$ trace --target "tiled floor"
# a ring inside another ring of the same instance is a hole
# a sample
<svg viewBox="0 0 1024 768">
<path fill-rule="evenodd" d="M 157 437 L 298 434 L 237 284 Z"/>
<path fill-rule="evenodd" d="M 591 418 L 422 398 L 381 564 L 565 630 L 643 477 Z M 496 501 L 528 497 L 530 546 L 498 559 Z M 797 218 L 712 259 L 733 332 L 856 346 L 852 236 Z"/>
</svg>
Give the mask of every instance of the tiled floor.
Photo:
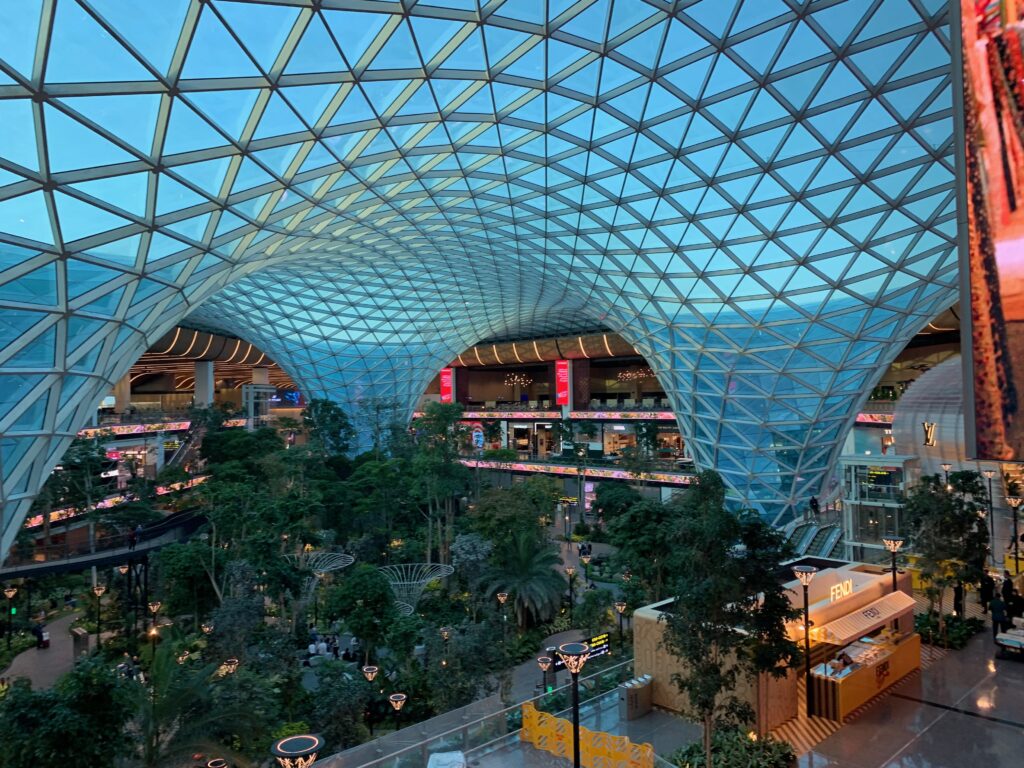
<svg viewBox="0 0 1024 768">
<path fill-rule="evenodd" d="M 985 632 L 976 637 L 964 651 L 951 652 L 908 681 L 800 759 L 801 768 L 930 768 L 1011 768 L 1024 765 L 1024 662 L 994 659 L 991 633 Z"/>
</svg>

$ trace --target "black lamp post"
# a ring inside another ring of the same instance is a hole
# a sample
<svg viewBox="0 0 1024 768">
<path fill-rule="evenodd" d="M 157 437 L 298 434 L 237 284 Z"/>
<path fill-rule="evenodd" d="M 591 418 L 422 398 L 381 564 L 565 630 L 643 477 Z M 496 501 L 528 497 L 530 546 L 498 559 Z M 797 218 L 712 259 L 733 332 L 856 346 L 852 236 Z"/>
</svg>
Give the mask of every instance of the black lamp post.
<svg viewBox="0 0 1024 768">
<path fill-rule="evenodd" d="M 952 464 L 948 463 L 944 463 L 940 465 L 940 466 L 944 473 L 944 484 L 947 491 L 952 490 L 949 481 L 949 473 L 952 468 Z"/>
<path fill-rule="evenodd" d="M 105 584 L 96 584 L 92 589 L 96 599 L 96 646 L 98 651 L 101 647 L 101 599 L 106 590 Z"/>
<path fill-rule="evenodd" d="M 574 595 L 574 585 L 576 569 L 575 566 L 569 565 L 564 569 L 568 577 L 569 589 L 569 610 L 570 626 L 573 621 Z"/>
<path fill-rule="evenodd" d="M 9 586 L 4 589 L 4 594 L 7 600 L 7 635 L 6 642 L 8 651 L 11 647 L 13 628 L 13 616 L 12 611 L 14 598 L 18 591 L 17 587 Z"/>
<path fill-rule="evenodd" d="M 447 627 L 441 627 L 439 631 L 443 642 L 443 656 L 441 664 L 442 667 L 447 667 L 448 663 L 448 645 L 451 633 L 451 628 Z"/>
<path fill-rule="evenodd" d="M 547 680 L 547 673 L 551 668 L 553 661 L 551 657 L 547 656 L 542 656 L 537 658 L 538 665 L 542 672 L 542 693 L 546 692 Z"/>
<path fill-rule="evenodd" d="M 505 646 L 507 643 L 507 620 L 506 605 L 509 598 L 509 593 L 503 591 L 496 594 L 497 599 L 500 605 L 503 629 L 503 651 Z"/>
<path fill-rule="evenodd" d="M 570 516 L 568 512 L 564 512 L 563 525 L 564 536 L 567 544 L 570 542 L 569 527 Z"/>
<path fill-rule="evenodd" d="M 816 567 L 807 565 L 795 565 L 793 569 L 794 574 L 801 583 L 803 590 L 804 636 L 806 700 L 806 712 L 808 719 L 813 715 L 813 688 L 811 674 L 810 635 L 809 635 L 811 623 L 809 617 L 809 586 L 818 570 Z"/>
<path fill-rule="evenodd" d="M 151 652 L 150 665 L 152 665 L 155 659 L 155 651 L 156 643 L 159 633 L 155 623 L 150 628 L 147 634 L 149 636 Z"/>
<path fill-rule="evenodd" d="M 891 557 L 892 587 L 892 592 L 898 591 L 897 576 L 897 555 L 904 543 L 904 538 L 894 535 L 892 536 L 884 536 L 882 540 L 886 550 L 890 553 Z"/>
<path fill-rule="evenodd" d="M 981 472 L 988 482 L 988 513 L 990 529 L 990 551 L 993 564 L 996 564 L 995 555 L 995 537 L 994 514 L 993 485 L 993 479 L 996 474 L 994 470 L 988 469 Z"/>
<path fill-rule="evenodd" d="M 372 683 L 379 672 L 378 666 L 368 665 L 362 667 L 361 671 L 368 683 Z M 372 707 L 367 707 L 366 719 L 368 728 L 371 736 L 373 735 L 373 711 Z"/>
<path fill-rule="evenodd" d="M 400 713 L 408 698 L 406 694 L 402 693 L 393 693 L 388 698 L 390 704 L 395 714 L 395 731 L 397 732 L 400 727 Z"/>
<path fill-rule="evenodd" d="M 585 554 L 580 556 L 580 560 L 584 567 L 585 576 L 586 584 L 589 585 L 590 583 L 589 567 L 591 562 L 591 555 Z"/>
<path fill-rule="evenodd" d="M 316 762 L 318 754 L 323 748 L 324 740 L 318 735 L 305 734 L 286 737 L 274 743 L 271 748 L 271 753 L 280 768 L 308 768 Z"/>
<path fill-rule="evenodd" d="M 614 607 L 618 615 L 618 626 L 619 636 L 620 652 L 624 651 L 623 617 L 627 606 L 627 602 L 619 600 L 614 603 Z"/>
<path fill-rule="evenodd" d="M 590 652 L 589 646 L 584 643 L 569 643 L 559 646 L 557 653 L 571 674 L 572 682 L 573 743 L 573 768 L 580 768 L 581 764 L 579 728 L 579 675 L 589 656 Z"/>
<path fill-rule="evenodd" d="M 1018 508 L 1024 500 L 1020 497 L 1012 496 L 1008 496 L 1006 500 L 1012 511 L 1012 527 L 1013 543 L 1014 565 L 1014 576 L 1019 575 L 1019 542 L 1018 519 Z"/>
<path fill-rule="evenodd" d="M 632 578 L 632 574 L 631 569 L 627 566 L 622 574 L 622 579 L 624 583 L 629 583 Z"/>
</svg>

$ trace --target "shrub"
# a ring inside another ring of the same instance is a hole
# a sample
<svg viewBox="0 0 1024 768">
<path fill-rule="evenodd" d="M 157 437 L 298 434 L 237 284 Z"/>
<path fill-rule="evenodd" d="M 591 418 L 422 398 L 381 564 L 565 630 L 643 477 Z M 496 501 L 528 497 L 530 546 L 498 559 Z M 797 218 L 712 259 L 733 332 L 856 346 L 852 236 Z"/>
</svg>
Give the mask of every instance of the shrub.
<svg viewBox="0 0 1024 768">
<path fill-rule="evenodd" d="M 789 768 L 795 764 L 796 758 L 792 747 L 786 742 L 767 737 L 755 741 L 737 729 L 729 730 L 717 729 L 714 734 L 712 741 L 713 762 L 716 768 Z M 706 763 L 702 742 L 695 742 L 675 752 L 669 759 L 672 764 L 681 768 L 698 768 Z"/>
<path fill-rule="evenodd" d="M 591 526 L 585 522 L 579 522 L 575 524 L 573 531 L 574 537 L 579 536 L 585 538 L 591 534 Z"/>
<path fill-rule="evenodd" d="M 915 631 L 921 635 L 923 642 L 940 647 L 958 650 L 964 648 L 972 637 L 983 630 L 985 626 L 984 621 L 975 617 L 964 618 L 949 614 L 945 615 L 945 634 L 940 630 L 938 616 L 932 613 L 923 613 L 915 616 Z"/>
</svg>

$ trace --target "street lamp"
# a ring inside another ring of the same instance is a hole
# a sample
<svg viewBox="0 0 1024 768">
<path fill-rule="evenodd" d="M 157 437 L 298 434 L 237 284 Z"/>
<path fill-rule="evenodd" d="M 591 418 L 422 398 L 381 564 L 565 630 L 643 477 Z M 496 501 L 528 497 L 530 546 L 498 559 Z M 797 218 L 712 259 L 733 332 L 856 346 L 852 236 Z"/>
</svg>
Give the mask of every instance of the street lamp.
<svg viewBox="0 0 1024 768">
<path fill-rule="evenodd" d="M 542 692 L 546 692 L 547 673 L 550 669 L 552 665 L 553 659 L 548 656 L 537 657 L 538 665 L 542 672 Z"/>
<path fill-rule="evenodd" d="M 106 590 L 105 584 L 98 584 L 93 586 L 92 590 L 96 598 L 96 642 L 97 650 L 101 649 L 101 599 Z"/>
<path fill-rule="evenodd" d="M 369 682 L 373 682 L 379 671 L 379 668 L 376 666 L 368 665 L 362 667 L 362 672 L 365 678 Z"/>
<path fill-rule="evenodd" d="M 591 554 L 584 554 L 579 557 L 585 569 L 585 577 L 588 585 L 590 583 L 589 568 L 591 561 Z"/>
<path fill-rule="evenodd" d="M 151 654 L 150 664 L 152 665 L 155 659 L 155 649 L 156 643 L 159 633 L 155 623 L 150 628 L 147 634 L 148 634 L 150 640 Z"/>
<path fill-rule="evenodd" d="M 225 674 L 232 674 L 237 671 L 237 669 L 240 663 L 238 658 L 229 658 L 224 661 L 223 665 L 223 669 Z"/>
<path fill-rule="evenodd" d="M 804 619 L 805 680 L 806 688 L 806 713 L 808 718 L 812 717 L 813 707 L 813 689 L 811 675 L 810 637 L 809 633 L 811 624 L 809 617 L 809 586 L 818 570 L 816 567 L 807 565 L 795 565 L 793 569 L 794 574 L 803 587 Z"/>
<path fill-rule="evenodd" d="M 214 627 L 212 623 L 207 622 L 203 622 L 200 626 L 202 633 L 208 635 L 213 631 Z"/>
<path fill-rule="evenodd" d="M 569 605 L 569 611 L 570 625 L 572 624 L 573 618 L 574 596 L 574 584 L 576 569 L 573 565 L 566 566 L 565 571 L 568 577 L 570 598 Z"/>
<path fill-rule="evenodd" d="M 626 602 L 621 600 L 614 603 L 614 607 L 618 615 L 619 643 L 620 641 L 620 652 L 624 651 L 623 626 L 623 616 L 627 606 Z"/>
<path fill-rule="evenodd" d="M 320 736 L 307 734 L 286 737 L 274 743 L 271 748 L 271 754 L 276 760 L 279 768 L 309 768 L 316 762 L 318 755 L 324 745 L 324 741 Z"/>
<path fill-rule="evenodd" d="M 993 564 L 995 564 L 995 537 L 994 514 L 993 489 L 993 479 L 996 474 L 994 470 L 989 469 L 982 471 L 982 475 L 988 480 L 988 511 L 990 527 L 990 551 Z"/>
<path fill-rule="evenodd" d="M 441 627 L 439 631 L 443 642 L 443 652 L 442 667 L 447 667 L 448 663 L 448 645 L 451 633 L 451 627 Z"/>
<path fill-rule="evenodd" d="M 590 654 L 590 647 L 584 643 L 567 643 L 558 647 L 557 653 L 571 674 L 572 682 L 573 737 L 573 768 L 580 768 L 581 762 L 579 728 L 579 686 L 578 681 L 579 675 Z"/>
<path fill-rule="evenodd" d="M 129 570 L 129 566 L 127 564 L 123 564 L 118 567 L 118 571 L 120 575 L 125 576 Z"/>
<path fill-rule="evenodd" d="M 628 583 L 632 580 L 632 573 L 628 565 L 622 573 L 622 578 L 623 582 Z"/>
<path fill-rule="evenodd" d="M 881 538 L 886 549 L 891 555 L 892 592 L 898 591 L 897 580 L 897 555 L 904 543 L 904 539 L 901 536 L 892 535 Z"/>
<path fill-rule="evenodd" d="M 16 587 L 10 586 L 4 589 L 4 594 L 7 600 L 7 649 L 10 650 L 13 630 L 13 621 L 12 606 L 13 600 L 19 590 Z"/>
<path fill-rule="evenodd" d="M 393 693 L 388 698 L 388 700 L 395 713 L 395 731 L 398 732 L 400 725 L 400 713 L 408 698 L 406 694 L 402 693 Z"/>
<path fill-rule="evenodd" d="M 948 463 L 944 463 L 940 465 L 940 466 L 944 473 L 944 484 L 947 491 L 951 490 L 951 487 L 949 483 L 949 473 L 952 468 L 952 464 Z"/>
<path fill-rule="evenodd" d="M 570 541 L 569 530 L 569 526 L 570 516 L 568 512 L 564 513 L 564 536 L 567 543 Z"/>
</svg>

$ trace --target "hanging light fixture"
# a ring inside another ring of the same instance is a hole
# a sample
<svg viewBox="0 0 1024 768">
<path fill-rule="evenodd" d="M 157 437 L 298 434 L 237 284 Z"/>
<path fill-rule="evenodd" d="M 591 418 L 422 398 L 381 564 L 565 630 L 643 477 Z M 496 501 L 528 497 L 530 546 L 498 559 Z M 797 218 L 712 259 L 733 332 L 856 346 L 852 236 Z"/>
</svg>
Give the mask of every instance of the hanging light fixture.
<svg viewBox="0 0 1024 768">
<path fill-rule="evenodd" d="M 522 373 L 514 372 L 506 375 L 504 381 L 506 387 L 526 387 L 533 383 L 532 377 Z"/>
</svg>

